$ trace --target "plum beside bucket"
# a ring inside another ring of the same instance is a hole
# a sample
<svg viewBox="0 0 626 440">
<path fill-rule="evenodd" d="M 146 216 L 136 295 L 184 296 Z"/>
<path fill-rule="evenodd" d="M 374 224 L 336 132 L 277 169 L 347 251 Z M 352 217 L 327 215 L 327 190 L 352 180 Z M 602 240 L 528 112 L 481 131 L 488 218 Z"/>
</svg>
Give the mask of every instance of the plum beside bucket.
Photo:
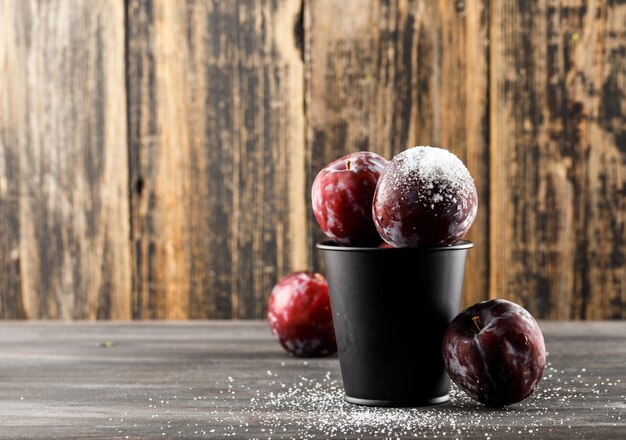
<svg viewBox="0 0 626 440">
<path fill-rule="evenodd" d="M 473 243 L 464 240 L 452 246 L 432 248 L 373 248 L 340 246 L 330 240 L 317 244 L 324 257 L 346 402 L 374 406 L 419 406 L 443 403 L 449 399 L 449 379 L 444 367 L 441 345 L 443 335 L 449 323 L 459 311 L 466 256 Z"/>
</svg>

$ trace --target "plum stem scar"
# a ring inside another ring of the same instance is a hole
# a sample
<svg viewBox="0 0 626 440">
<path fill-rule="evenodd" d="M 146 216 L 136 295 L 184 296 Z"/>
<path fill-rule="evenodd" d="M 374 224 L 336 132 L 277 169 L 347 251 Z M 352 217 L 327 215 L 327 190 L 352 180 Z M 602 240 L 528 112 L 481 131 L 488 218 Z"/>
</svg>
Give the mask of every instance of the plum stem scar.
<svg viewBox="0 0 626 440">
<path fill-rule="evenodd" d="M 347 160 L 346 163 L 346 170 L 350 170 L 351 162 L 351 160 Z"/>
<path fill-rule="evenodd" d="M 473 319 L 472 320 L 476 326 L 479 332 L 482 328 L 482 323 L 479 316 L 475 316 L 471 318 Z"/>
</svg>

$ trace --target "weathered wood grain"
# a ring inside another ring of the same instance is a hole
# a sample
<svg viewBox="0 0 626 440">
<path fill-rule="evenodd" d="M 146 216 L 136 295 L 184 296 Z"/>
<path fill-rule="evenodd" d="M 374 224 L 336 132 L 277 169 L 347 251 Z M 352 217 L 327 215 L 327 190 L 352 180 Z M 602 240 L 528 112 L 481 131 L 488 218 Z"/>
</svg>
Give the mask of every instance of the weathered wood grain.
<svg viewBox="0 0 626 440">
<path fill-rule="evenodd" d="M 468 164 L 479 190 L 480 212 L 468 238 L 476 243 L 468 258 L 463 305 L 489 297 L 506 297 L 522 303 L 538 317 L 560 319 L 626 318 L 626 5 L 619 1 L 596 0 L 498 1 L 356 1 L 304 0 L 170 1 L 166 0 L 38 1 L 0 0 L 0 318 L 243 318 L 264 316 L 267 293 L 277 278 L 295 269 L 324 269 L 313 244 L 323 237 L 309 207 L 310 185 L 319 168 L 343 154 L 365 148 L 389 157 L 414 144 L 447 146 Z"/>
<path fill-rule="evenodd" d="M 303 63 L 296 41 L 301 3 L 290 1 L 184 2 L 132 0 L 128 2 L 128 70 L 133 240 L 134 244 L 135 318 L 233 318 L 260 317 L 265 313 L 266 299 L 277 277 L 306 266 L 307 256 L 306 237 L 303 84 Z"/>
<path fill-rule="evenodd" d="M 23 307 L 21 295 L 20 260 L 19 193 L 16 189 L 19 178 L 19 168 L 20 164 L 18 135 L 17 130 L 8 126 L 10 116 L 9 111 L 21 118 L 25 119 L 24 105 L 19 105 L 24 101 L 15 96 L 16 90 L 7 82 L 8 78 L 19 78 L 24 76 L 24 65 L 8 62 L 17 56 L 17 48 L 15 42 L 20 31 L 17 26 L 10 26 L 7 18 L 11 15 L 15 16 L 15 11 L 10 11 L 7 3 L 0 3 L 0 161 L 0 317 L 4 319 L 11 318 L 23 318 L 25 314 Z"/>
<path fill-rule="evenodd" d="M 21 318 L 25 317 L 21 295 L 19 244 L 20 231 L 19 222 L 19 200 L 16 194 L 11 194 L 9 187 L 13 182 L 12 180 L 18 167 L 18 159 L 15 152 L 5 147 L 7 136 L 0 125 L 0 315 L 1 319 L 14 318 Z"/>
<path fill-rule="evenodd" d="M 360 1 L 311 0 L 306 2 L 305 29 L 306 38 L 307 157 L 310 164 L 307 182 L 311 183 L 318 171 L 329 162 L 349 152 L 364 150 L 374 151 L 388 158 L 409 147 L 417 145 L 443 146 L 451 150 L 465 161 L 476 181 L 480 203 L 479 214 L 468 238 L 476 243 L 469 256 L 463 303 L 470 304 L 488 297 L 489 218 L 488 175 L 488 1 L 449 2 L 415 1 L 369 2 L 367 7 Z M 309 209 L 310 236 L 314 242 L 323 238 L 318 226 Z"/>
<path fill-rule="evenodd" d="M 0 322 L 0 357 L 1 361 L 0 438 L 12 439 L 75 438 L 169 438 L 306 439 L 421 438 L 449 438 L 450 432 L 462 439 L 623 439 L 626 435 L 623 365 L 626 360 L 626 322 L 541 323 L 550 355 L 548 368 L 537 392 L 524 402 L 504 409 L 490 409 L 474 402 L 454 388 L 451 402 L 440 405 L 414 409 L 365 408 L 342 402 L 340 373 L 337 357 L 305 359 L 289 357 L 272 338 L 265 322 L 71 323 Z M 406 430 L 408 424 L 417 424 L 417 429 Z"/>
<path fill-rule="evenodd" d="M 626 318 L 626 237 L 626 5 L 622 2 L 590 1 L 563 1 L 533 2 L 503 1 L 491 3 L 491 126 L 490 151 L 491 173 L 491 296 L 507 297 L 522 303 L 534 314 L 546 318 Z"/>
<path fill-rule="evenodd" d="M 61 0 L 42 2 L 0 1 L 0 181 L 1 231 L 0 298 L 3 317 L 32 318 L 129 318 L 131 282 L 130 263 L 128 175 L 126 129 L 126 101 L 124 67 L 124 9 L 121 1 L 87 1 Z"/>
</svg>

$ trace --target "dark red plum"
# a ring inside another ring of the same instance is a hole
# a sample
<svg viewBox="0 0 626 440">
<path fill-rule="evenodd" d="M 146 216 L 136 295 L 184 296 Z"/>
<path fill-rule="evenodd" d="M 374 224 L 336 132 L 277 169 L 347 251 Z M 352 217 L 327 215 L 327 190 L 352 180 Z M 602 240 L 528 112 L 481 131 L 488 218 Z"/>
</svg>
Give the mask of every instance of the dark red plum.
<svg viewBox="0 0 626 440">
<path fill-rule="evenodd" d="M 327 281 L 322 275 L 310 272 L 295 272 L 281 279 L 274 287 L 269 298 L 268 311 L 268 321 L 273 335 L 287 351 L 298 357 L 323 356 L 331 354 L 337 351 Z"/>
<path fill-rule="evenodd" d="M 478 204 L 476 189 L 471 175 L 460 159 L 447 150 L 433 147 L 413 147 L 395 156 L 388 164 L 379 178 L 373 202 L 372 211 L 375 226 L 384 241 L 396 247 L 432 247 L 450 245 L 460 240 L 470 228 L 476 216 Z"/>
<path fill-rule="evenodd" d="M 331 239 L 340 245 L 357 246 L 377 245 L 381 240 L 373 221 L 371 213 L 374 193 L 378 179 L 387 162 L 383 157 L 371 152 L 357 152 L 345 156 L 333 162 L 319 172 L 314 181 L 311 194 L 314 214 L 323 232 Z"/>
<path fill-rule="evenodd" d="M 530 313 L 520 306 L 512 302 L 500 299 L 495 299 L 478 303 L 461 312 L 451 323 L 444 335 L 443 342 L 443 357 L 447 371 L 451 379 L 473 399 L 492 407 L 500 407 L 522 401 L 533 393 L 542 377 L 546 361 L 544 338 L 537 323 Z"/>
</svg>

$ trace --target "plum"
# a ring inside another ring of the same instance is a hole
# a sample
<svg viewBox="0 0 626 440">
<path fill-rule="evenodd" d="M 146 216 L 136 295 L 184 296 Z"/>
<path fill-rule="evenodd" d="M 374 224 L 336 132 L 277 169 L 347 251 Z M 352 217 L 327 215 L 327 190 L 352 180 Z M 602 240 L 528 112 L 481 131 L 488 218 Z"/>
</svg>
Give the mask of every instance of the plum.
<svg viewBox="0 0 626 440">
<path fill-rule="evenodd" d="M 353 246 L 377 245 L 381 240 L 373 221 L 371 214 L 373 196 L 379 176 L 387 163 L 386 159 L 374 153 L 362 151 L 347 155 L 331 163 L 317 174 L 312 187 L 311 195 L 314 215 L 324 233 L 331 239 L 339 244 Z"/>
<path fill-rule="evenodd" d="M 327 280 L 321 274 L 309 272 L 295 272 L 279 280 L 274 287 L 269 298 L 268 309 L 268 322 L 273 335 L 286 350 L 294 355 L 299 357 L 322 356 L 334 353 L 337 349 L 332 317 Z"/>
<path fill-rule="evenodd" d="M 477 192 L 471 175 L 461 160 L 447 150 L 433 147 L 414 147 L 397 154 L 388 164 L 379 178 L 373 200 L 372 213 L 374 223 L 382 239 L 395 247 L 431 247 L 451 245 L 461 239 L 470 228 L 477 214 Z"/>
<path fill-rule="evenodd" d="M 450 378 L 473 399 L 492 407 L 500 407 L 522 401 L 534 391 L 542 377 L 546 360 L 544 340 L 541 330 L 532 315 L 519 305 L 502 298 L 478 303 L 461 312 L 450 324 L 444 335 L 442 346 L 444 362 Z"/>
</svg>

